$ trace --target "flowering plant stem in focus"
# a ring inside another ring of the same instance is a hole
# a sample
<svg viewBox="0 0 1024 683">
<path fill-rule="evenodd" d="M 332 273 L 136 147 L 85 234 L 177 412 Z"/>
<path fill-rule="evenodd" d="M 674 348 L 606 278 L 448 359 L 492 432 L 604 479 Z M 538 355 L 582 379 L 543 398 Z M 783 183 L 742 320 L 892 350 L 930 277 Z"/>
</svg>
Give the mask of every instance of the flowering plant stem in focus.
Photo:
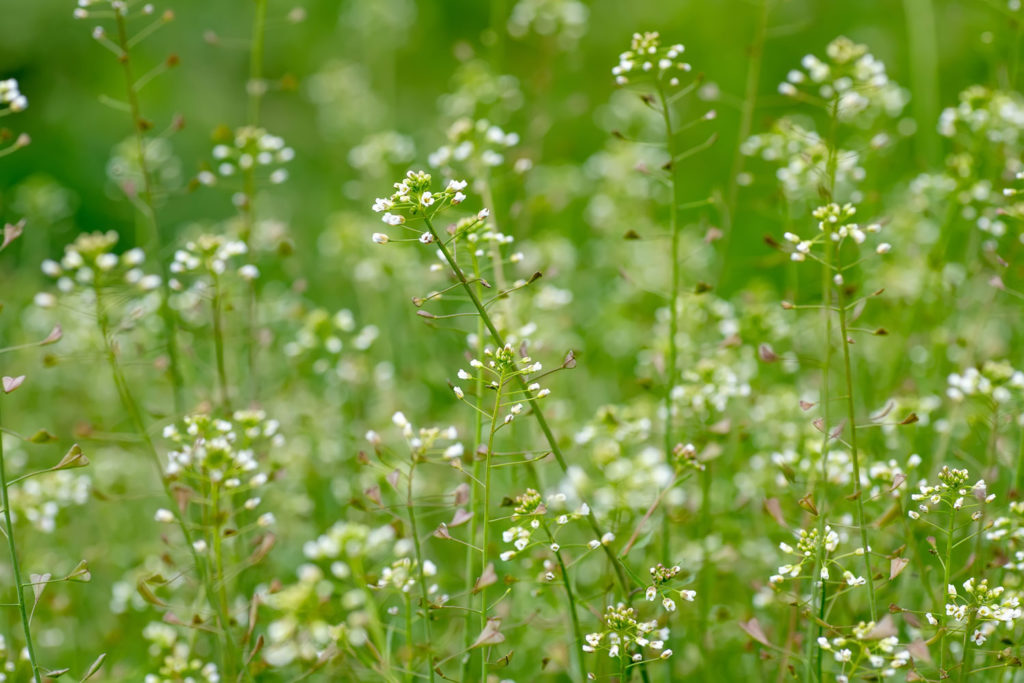
<svg viewBox="0 0 1024 683">
<path fill-rule="evenodd" d="M 500 347 L 505 345 L 504 338 L 495 326 L 485 308 L 468 281 L 464 273 L 438 234 L 429 217 L 425 217 L 426 225 L 443 256 L 469 297 L 496 345 Z M 563 472 L 568 471 L 568 465 L 542 412 L 536 398 L 526 393 L 525 398 L 556 460 Z M 628 596 L 630 591 L 621 563 L 609 546 L 602 542 L 601 546 L 612 565 L 619 588 L 624 596 Z M 587 518 L 592 529 L 599 539 L 605 534 L 601 529 L 592 510 L 588 510 Z M 521 384 L 526 387 L 527 383 L 523 375 L 517 375 Z"/>
</svg>

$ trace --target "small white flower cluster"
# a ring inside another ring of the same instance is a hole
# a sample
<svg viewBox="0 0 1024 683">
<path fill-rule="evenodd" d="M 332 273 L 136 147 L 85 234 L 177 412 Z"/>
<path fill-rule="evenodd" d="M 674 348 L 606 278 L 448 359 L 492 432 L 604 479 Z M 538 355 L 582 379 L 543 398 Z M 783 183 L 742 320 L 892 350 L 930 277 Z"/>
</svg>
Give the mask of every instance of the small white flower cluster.
<svg viewBox="0 0 1024 683">
<path fill-rule="evenodd" d="M 573 47 L 585 32 L 589 13 L 588 6 L 579 0 L 519 0 L 510 12 L 507 27 L 509 35 L 515 38 L 522 39 L 532 32 L 541 36 L 554 36 L 559 44 L 564 50 Z"/>
<path fill-rule="evenodd" d="M 559 511 L 567 503 L 567 496 L 561 493 L 550 494 L 544 499 L 535 489 L 527 489 L 525 492 L 515 497 L 513 514 L 509 518 L 514 522 L 519 522 L 524 516 L 530 519 L 524 524 L 517 524 L 505 530 L 502 535 L 503 543 L 513 544 L 513 549 L 504 551 L 500 555 L 500 559 L 504 562 L 510 561 L 534 544 L 532 540 L 533 533 L 543 526 L 551 537 L 537 543 L 548 543 L 551 552 L 558 552 L 561 547 L 557 540 L 560 530 L 573 521 L 584 518 L 589 514 L 589 508 L 585 503 L 572 513 Z M 611 543 L 615 537 L 609 533 L 604 539 L 591 541 L 587 546 L 592 550 L 600 547 L 602 543 Z M 545 522 L 549 517 L 553 519 L 555 528 L 551 529 Z M 545 561 L 545 568 L 551 571 L 553 566 L 549 567 L 549 561 Z M 552 573 L 548 578 L 554 578 Z"/>
<path fill-rule="evenodd" d="M 818 196 L 818 189 L 822 179 L 826 174 L 829 157 L 829 146 L 819 134 L 784 118 L 776 122 L 769 132 L 753 135 L 742 143 L 741 152 L 748 156 L 758 156 L 765 161 L 779 166 L 775 175 L 788 197 L 810 199 Z M 840 188 L 856 201 L 861 197 L 860 191 L 853 188 L 866 177 L 865 169 L 860 165 L 861 155 L 854 150 L 838 149 L 835 154 L 835 187 Z"/>
<path fill-rule="evenodd" d="M 223 143 L 217 144 L 213 149 L 212 154 L 214 161 L 213 170 L 206 169 L 200 172 L 196 179 L 203 185 L 215 185 L 219 178 L 233 177 L 239 174 L 254 173 L 258 168 L 267 172 L 269 181 L 274 184 L 280 184 L 287 180 L 288 173 L 284 166 L 295 158 L 295 151 L 286 145 L 283 138 L 268 133 L 265 129 L 249 126 L 244 126 L 236 130 L 231 144 Z M 236 198 L 236 204 L 244 199 Z"/>
<path fill-rule="evenodd" d="M 922 513 L 928 514 L 936 506 L 944 506 L 952 513 L 963 510 L 972 510 L 995 500 L 995 494 L 988 494 L 986 483 L 982 478 L 970 487 L 966 486 L 969 476 L 968 470 L 943 466 L 937 476 L 939 484 L 931 485 L 922 479 L 918 486 L 918 492 L 911 495 L 911 500 L 917 503 L 917 509 L 908 511 L 908 517 L 918 520 Z M 973 520 L 981 519 L 983 513 L 980 509 L 974 511 L 971 516 Z"/>
<path fill-rule="evenodd" d="M 1014 368 L 1007 362 L 985 361 L 980 368 L 970 367 L 960 373 L 951 373 L 948 377 L 946 394 L 952 401 L 960 402 L 969 397 L 982 397 L 990 399 L 1001 406 L 1012 402 L 1015 398 L 1019 400 L 1024 390 L 1024 372 Z"/>
<path fill-rule="evenodd" d="M 262 657 L 272 667 L 285 667 L 297 660 L 307 662 L 316 660 L 327 648 L 344 639 L 354 647 L 366 645 L 368 635 L 365 626 L 367 615 L 364 609 L 365 597 L 361 591 L 352 590 L 339 596 L 320 568 L 311 564 L 302 564 L 296 571 L 297 582 L 261 596 L 261 603 L 281 614 L 266 625 L 266 642 Z M 326 617 L 323 604 L 332 597 L 347 614 L 347 623 L 332 624 Z"/>
<path fill-rule="evenodd" d="M 157 289 L 161 283 L 160 275 L 145 274 L 141 267 L 145 259 L 145 252 L 139 248 L 133 248 L 121 254 L 112 252 L 119 239 L 116 231 L 82 233 L 72 244 L 66 246 L 64 255 L 60 262 L 48 259 L 41 264 L 42 273 L 56 280 L 57 288 L 61 293 L 70 294 L 77 289 L 90 290 L 97 288 L 126 287 L 145 292 Z M 56 296 L 48 293 L 38 293 L 34 301 L 40 307 L 51 307 L 57 304 Z"/>
<path fill-rule="evenodd" d="M 960 93 L 958 106 L 943 109 L 938 124 L 938 133 L 949 138 L 959 138 L 966 143 L 974 140 L 1005 148 L 1006 162 L 1012 158 L 1016 161 L 1016 156 L 1024 139 L 1024 98 L 1019 93 L 995 90 L 979 85 L 973 85 Z"/>
<path fill-rule="evenodd" d="M 221 677 L 216 664 L 212 662 L 204 662 L 191 650 L 190 639 L 180 637 L 176 628 L 169 624 L 158 622 L 151 622 L 143 630 L 143 638 L 151 643 L 150 651 L 153 656 L 158 658 L 157 672 L 146 674 L 142 683 L 174 683 L 178 681 L 188 680 L 197 683 L 220 683 Z"/>
<path fill-rule="evenodd" d="M 169 453 L 165 472 L 168 477 L 189 480 L 203 485 L 218 486 L 237 492 L 254 491 L 267 484 L 269 477 L 266 467 L 260 466 L 267 451 L 283 446 L 284 440 L 277 420 L 269 419 L 262 410 L 238 410 L 232 416 L 232 420 L 219 419 L 203 413 L 187 416 L 183 421 L 182 429 L 172 424 L 164 429 L 163 436 L 177 446 Z M 246 510 L 254 510 L 261 502 L 259 497 L 252 496 L 242 504 Z"/>
<path fill-rule="evenodd" d="M 286 356 L 311 362 L 315 373 L 323 375 L 333 368 L 340 370 L 338 364 L 343 361 L 342 352 L 346 345 L 342 338 L 348 339 L 347 344 L 357 351 L 364 351 L 370 348 L 379 335 L 379 329 L 373 325 L 368 325 L 357 331 L 354 316 L 348 309 L 342 309 L 331 315 L 327 310 L 318 308 L 310 311 L 304 316 L 293 341 L 286 343 L 283 350 Z"/>
<path fill-rule="evenodd" d="M 395 561 L 389 566 L 382 568 L 378 582 L 372 587 L 378 589 L 391 588 L 404 593 L 410 593 L 418 581 L 418 565 L 416 559 L 409 557 L 402 557 Z M 431 560 L 425 560 L 423 564 L 423 573 L 425 577 L 432 577 L 437 575 L 437 567 Z M 437 592 L 438 586 L 434 584 L 428 588 L 428 595 Z"/>
<path fill-rule="evenodd" d="M 389 197 L 377 198 L 372 206 L 373 211 L 383 214 L 381 221 L 390 226 L 407 226 L 408 221 L 423 217 L 433 217 L 448 206 L 455 206 L 465 201 L 467 196 L 462 192 L 468 185 L 467 181 L 451 180 L 442 191 L 431 191 L 431 175 L 422 171 L 409 170 L 404 179 L 394 184 L 395 192 Z M 415 240 L 428 245 L 434 241 L 434 235 L 429 231 L 418 231 L 420 236 Z M 385 233 L 373 233 L 372 240 L 379 245 L 393 240 Z M 489 214 L 488 209 L 483 209 L 476 215 L 476 221 L 483 221 Z"/>
<path fill-rule="evenodd" d="M 474 384 L 481 379 L 486 387 L 493 389 L 501 387 L 510 400 L 500 407 L 510 406 L 503 419 L 504 424 L 510 423 L 523 413 L 525 402 L 531 399 L 541 399 L 550 395 L 550 389 L 541 387 L 540 383 L 527 380 L 526 390 L 508 390 L 508 382 L 518 376 L 525 376 L 542 371 L 543 365 L 528 356 L 520 356 L 508 342 L 506 345 L 497 349 L 486 348 L 484 352 L 485 356 L 484 361 L 473 359 L 470 363 L 471 371 L 460 369 L 457 374 L 459 379 Z M 465 393 L 461 386 L 453 385 L 453 391 L 459 400 L 465 401 Z M 492 419 L 498 419 L 499 415 L 494 415 Z"/>
<path fill-rule="evenodd" d="M 604 631 L 585 634 L 586 643 L 581 647 L 585 653 L 593 653 L 599 650 L 606 650 L 609 657 L 617 659 L 626 654 L 632 662 L 638 662 L 656 659 L 668 659 L 673 653 L 671 649 L 665 648 L 665 643 L 669 638 L 670 633 L 667 627 L 659 628 L 657 620 L 645 621 L 639 620 L 635 609 L 622 603 L 613 606 L 609 605 L 604 616 Z M 643 656 L 645 648 L 651 654 L 647 657 Z"/>
<path fill-rule="evenodd" d="M 806 563 L 814 564 L 816 554 L 820 549 L 823 553 L 824 563 L 819 572 L 819 578 L 823 581 L 831 579 L 830 564 L 836 564 L 835 559 L 829 557 L 839 546 L 840 538 L 830 525 L 825 525 L 823 537 L 817 528 L 812 528 L 808 530 L 801 529 L 797 534 L 796 548 L 785 542 L 779 544 L 780 550 L 787 554 L 795 555 L 800 558 L 797 562 L 778 566 L 778 573 L 769 577 L 769 582 L 772 587 L 778 589 L 787 578 L 799 578 Z M 847 571 L 843 571 L 843 579 L 849 586 L 862 585 L 866 582 L 862 577 L 858 577 Z"/>
<path fill-rule="evenodd" d="M 188 241 L 183 249 L 176 250 L 170 268 L 171 273 L 178 275 L 190 273 L 201 273 L 217 278 L 227 272 L 229 262 L 248 253 L 248 248 L 243 241 L 216 234 L 204 234 L 193 240 Z M 251 264 L 245 264 L 237 267 L 237 274 L 245 280 L 251 281 L 259 278 L 259 272 L 256 266 Z M 184 287 L 176 277 L 170 281 L 171 288 L 180 292 Z"/>
<path fill-rule="evenodd" d="M 646 601 L 652 602 L 661 597 L 661 602 L 664 609 L 669 612 L 673 612 L 677 610 L 676 602 L 671 596 L 676 593 L 682 599 L 688 602 L 693 602 L 696 597 L 696 591 L 687 589 L 675 591 L 664 590 L 663 586 L 680 574 L 682 570 L 680 566 L 666 567 L 660 563 L 650 569 L 652 585 L 648 586 L 645 592 Z"/>
<path fill-rule="evenodd" d="M 899 87 L 889 81 L 884 64 L 873 56 L 865 45 L 858 44 L 844 37 L 838 37 L 826 47 L 827 62 L 809 53 L 801 61 L 802 69 L 794 69 L 789 72 L 785 81 L 777 87 L 781 94 L 811 100 L 833 111 L 840 121 L 851 121 L 880 112 L 894 118 L 901 113 L 908 100 L 907 94 Z"/>
<path fill-rule="evenodd" d="M 945 615 L 959 624 L 972 625 L 977 627 L 970 636 L 970 640 L 974 645 L 981 646 L 1000 624 L 1012 631 L 1017 621 L 1024 615 L 1019 598 L 1015 595 L 1006 594 L 1006 589 L 1002 586 L 989 587 L 987 579 L 978 582 L 972 577 L 961 584 L 965 594 L 960 594 L 953 584 L 947 585 L 946 594 Z M 933 616 L 929 615 L 929 623 L 938 622 Z"/>
<path fill-rule="evenodd" d="M 617 85 L 622 86 L 639 82 L 654 82 L 659 88 L 667 86 L 674 88 L 680 85 L 679 73 L 689 73 L 692 69 L 690 64 L 680 59 L 685 50 L 684 45 L 678 44 L 662 48 L 658 32 L 633 33 L 630 50 L 624 52 L 619 55 L 619 63 L 611 70 Z"/>
<path fill-rule="evenodd" d="M 440 455 L 443 460 L 452 462 L 456 466 L 461 464 L 456 461 L 464 455 L 464 449 L 462 443 L 457 441 L 458 437 L 457 429 L 452 425 L 444 429 L 435 427 L 415 429 L 411 423 L 402 412 L 396 412 L 392 417 L 392 423 L 400 429 L 413 458 L 418 459 L 426 458 L 432 455 Z M 375 448 L 380 448 L 382 441 L 381 436 L 375 431 L 367 431 L 365 438 Z M 446 445 L 441 441 L 447 441 L 452 442 Z"/>
<path fill-rule="evenodd" d="M 484 119 L 474 121 L 468 118 L 461 118 L 454 122 L 447 131 L 447 143 L 439 148 L 428 157 L 428 163 L 433 167 L 449 170 L 454 163 L 464 163 L 472 168 L 478 165 L 486 167 L 496 167 L 505 162 L 505 150 L 519 144 L 519 134 L 506 132 L 496 125 Z"/>
<path fill-rule="evenodd" d="M 0 80 L 0 115 L 6 112 L 21 112 L 28 108 L 28 99 L 19 91 L 19 85 L 16 79 L 10 79 Z"/>
<path fill-rule="evenodd" d="M 896 670 L 906 667 L 911 662 L 911 655 L 907 649 L 899 648 L 899 639 L 891 635 L 879 637 L 873 633 L 878 625 L 872 621 L 859 623 L 852 628 L 852 638 L 840 636 L 829 639 L 823 636 L 816 639 L 819 648 L 832 654 L 833 660 L 839 664 L 842 672 L 836 679 L 846 681 L 864 666 L 874 670 L 871 675 L 889 679 L 897 674 Z"/>
<path fill-rule="evenodd" d="M 875 234 L 881 232 L 881 224 L 873 223 L 864 226 L 850 221 L 856 213 L 856 209 L 850 202 L 843 205 L 831 203 L 815 209 L 811 214 L 818 222 L 819 235 L 809 240 L 791 232 L 785 232 L 784 239 L 793 245 L 790 257 L 793 262 L 804 262 L 809 255 L 816 260 L 821 260 L 813 254 L 813 247 L 820 244 L 825 245 L 827 238 L 840 245 L 848 238 L 858 245 L 865 243 L 868 234 Z M 891 252 L 891 244 L 882 241 L 875 248 L 876 254 L 883 255 Z M 837 272 L 833 279 L 837 286 L 843 283 L 842 274 Z"/>
<path fill-rule="evenodd" d="M 51 533 L 55 531 L 57 518 L 61 510 L 74 505 L 82 505 L 89 501 L 92 481 L 89 475 L 65 471 L 59 471 L 30 478 L 10 488 L 11 511 L 16 520 L 22 517 L 38 530 L 44 533 Z"/>
</svg>

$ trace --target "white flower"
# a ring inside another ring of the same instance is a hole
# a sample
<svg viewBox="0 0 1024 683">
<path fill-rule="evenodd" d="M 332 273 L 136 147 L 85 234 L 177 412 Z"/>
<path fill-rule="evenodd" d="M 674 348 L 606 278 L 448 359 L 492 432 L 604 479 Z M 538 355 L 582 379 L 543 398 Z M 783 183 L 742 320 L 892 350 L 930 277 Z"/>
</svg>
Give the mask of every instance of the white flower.
<svg viewBox="0 0 1024 683">
<path fill-rule="evenodd" d="M 385 244 L 389 241 L 389 237 L 383 233 L 373 233 L 372 237 L 372 241 L 377 244 Z"/>
<path fill-rule="evenodd" d="M 161 508 L 157 510 L 154 517 L 155 521 L 162 523 L 170 523 L 174 521 L 174 515 L 170 510 Z"/>
</svg>

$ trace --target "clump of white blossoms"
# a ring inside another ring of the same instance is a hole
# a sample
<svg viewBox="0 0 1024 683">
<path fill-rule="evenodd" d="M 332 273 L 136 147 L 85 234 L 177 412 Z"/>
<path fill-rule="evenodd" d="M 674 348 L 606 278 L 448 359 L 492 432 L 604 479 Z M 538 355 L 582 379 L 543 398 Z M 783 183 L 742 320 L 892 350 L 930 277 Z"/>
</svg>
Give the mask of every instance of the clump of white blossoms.
<svg viewBox="0 0 1024 683">
<path fill-rule="evenodd" d="M 194 240 L 188 241 L 183 248 L 176 251 L 169 269 L 172 274 L 178 275 L 189 274 L 206 275 L 216 280 L 225 273 L 237 258 L 248 254 L 248 248 L 243 241 L 216 234 L 202 234 Z M 245 280 L 252 280 L 257 278 L 259 274 L 255 266 L 250 264 L 234 266 L 235 272 Z M 173 278 L 170 283 L 172 289 L 179 291 L 184 287 L 177 278 Z"/>
<path fill-rule="evenodd" d="M 781 551 L 790 555 L 795 555 L 798 559 L 793 562 L 779 566 L 777 572 L 769 578 L 770 585 L 778 590 L 786 580 L 802 578 L 824 581 L 832 580 L 844 583 L 850 587 L 866 585 L 866 579 L 844 569 L 838 561 L 851 555 L 863 555 L 863 550 L 859 549 L 844 555 L 832 556 L 840 544 L 840 535 L 826 524 L 823 535 L 816 527 L 798 530 L 795 547 L 785 542 L 778 544 Z M 804 566 L 815 567 L 815 559 L 819 552 L 822 556 L 822 568 L 817 577 L 804 576 Z"/>
<path fill-rule="evenodd" d="M 620 54 L 618 63 L 612 70 L 616 84 L 621 86 L 641 82 L 655 82 L 660 87 L 677 87 L 681 84 L 680 75 L 692 71 L 691 65 L 680 58 L 686 49 L 680 43 L 663 48 L 658 32 L 633 33 L 630 49 Z"/>
<path fill-rule="evenodd" d="M 656 566 L 650 568 L 650 573 L 652 584 L 646 588 L 645 597 L 647 601 L 655 601 L 660 597 L 661 603 L 665 610 L 671 612 L 676 610 L 676 602 L 674 598 L 678 597 L 692 603 L 696 597 L 696 591 L 687 589 L 681 590 L 669 590 L 666 585 L 671 582 L 682 573 L 681 567 L 677 565 L 666 567 L 659 562 Z"/>
<path fill-rule="evenodd" d="M 788 197 L 811 199 L 817 196 L 817 189 L 830 155 L 828 145 L 821 135 L 784 117 L 776 122 L 770 131 L 753 135 L 741 144 L 741 152 L 748 156 L 759 156 L 762 160 L 779 166 L 776 177 Z M 835 155 L 835 180 L 837 188 L 841 188 L 854 198 L 859 198 L 859 192 L 853 189 L 866 177 L 866 172 L 861 163 L 861 156 L 856 150 L 838 149 Z"/>
<path fill-rule="evenodd" d="M 15 113 L 23 111 L 28 108 L 28 99 L 20 92 L 19 85 L 16 79 L 10 79 L 0 80 L 0 116 L 9 113 Z"/>
<path fill-rule="evenodd" d="M 143 638 L 150 643 L 149 651 L 158 660 L 156 673 L 147 673 L 143 679 L 144 683 L 174 683 L 178 681 L 193 681 L 197 683 L 220 683 L 221 677 L 216 664 L 212 662 L 205 662 L 192 651 L 191 639 L 181 637 L 175 627 L 165 623 L 151 622 L 143 630 Z"/>
<path fill-rule="evenodd" d="M 933 486 L 923 479 L 919 484 L 917 492 L 911 495 L 911 500 L 917 504 L 916 509 L 908 510 L 908 516 L 915 520 L 937 508 L 951 512 L 976 510 L 971 515 L 974 520 L 982 519 L 982 512 L 977 509 L 984 503 L 992 502 L 995 498 L 995 494 L 988 494 L 986 483 L 982 478 L 970 486 L 965 485 L 969 477 L 968 469 L 943 467 L 937 475 L 938 483 Z"/>
<path fill-rule="evenodd" d="M 311 363 L 313 371 L 319 375 L 323 375 L 333 368 L 338 371 L 339 375 L 344 374 L 342 364 L 352 362 L 343 352 L 348 346 L 360 352 L 367 350 L 379 336 L 379 329 L 374 325 L 368 325 L 358 330 L 353 313 L 347 309 L 341 309 L 332 315 L 325 309 L 317 308 L 307 312 L 302 318 L 300 326 L 293 340 L 286 343 L 283 350 L 287 357 Z"/>
<path fill-rule="evenodd" d="M 11 488 L 10 493 L 11 510 L 15 521 L 22 517 L 40 531 L 46 533 L 53 533 L 56 528 L 58 516 L 61 510 L 74 505 L 83 505 L 88 502 L 92 489 L 92 481 L 89 475 L 72 473 L 68 471 L 59 471 L 28 479 Z"/>
<path fill-rule="evenodd" d="M 659 627 L 658 620 L 644 621 L 639 619 L 635 609 L 624 604 L 608 605 L 603 618 L 604 630 L 585 634 L 586 643 L 581 647 L 585 653 L 606 652 L 608 657 L 618 659 L 627 659 L 632 662 L 650 661 L 657 659 L 668 659 L 674 653 L 664 645 L 670 636 L 668 627 Z"/>
<path fill-rule="evenodd" d="M 454 163 L 466 163 L 472 167 L 477 164 L 487 167 L 495 167 L 504 163 L 506 151 L 519 143 L 519 134 L 510 133 L 484 119 L 474 121 L 468 118 L 460 118 L 447 129 L 447 143 L 439 148 L 428 157 L 429 164 L 433 167 L 447 169 Z"/>
<path fill-rule="evenodd" d="M 818 648 L 832 654 L 830 659 L 837 664 L 840 671 L 836 677 L 837 681 L 848 681 L 860 671 L 865 670 L 870 677 L 890 678 L 896 675 L 896 670 L 907 667 L 911 660 L 910 650 L 899 647 L 899 638 L 888 633 L 886 625 L 872 621 L 866 622 L 862 621 L 849 629 L 850 636 L 837 636 L 830 639 L 823 636 L 817 638 Z"/>
<path fill-rule="evenodd" d="M 1015 400 L 1019 400 L 1024 394 L 1024 372 L 1016 369 L 1007 362 L 985 361 L 980 368 L 970 367 L 960 373 L 951 373 L 947 378 L 948 387 L 946 391 L 947 397 L 959 403 L 969 397 L 977 397 L 991 400 L 1000 405 L 1008 404 Z"/>
<path fill-rule="evenodd" d="M 865 45 L 859 44 L 841 36 L 828 43 L 825 61 L 809 53 L 801 61 L 801 69 L 792 69 L 778 89 L 781 94 L 809 102 L 830 110 L 841 122 L 865 122 L 874 119 L 880 112 L 892 117 L 898 116 L 906 104 L 909 96 L 901 88 L 889 80 L 884 63 L 874 57 Z"/>
<path fill-rule="evenodd" d="M 187 416 L 181 426 L 169 425 L 162 434 L 177 447 L 167 455 L 166 476 L 204 489 L 212 487 L 228 489 L 237 494 L 257 491 L 269 482 L 269 465 L 266 461 L 267 451 L 285 444 L 278 421 L 268 418 L 263 411 L 241 410 L 233 413 L 232 420 L 219 419 L 203 413 Z M 252 496 L 241 506 L 252 511 L 260 504 L 260 498 Z"/>
<path fill-rule="evenodd" d="M 78 291 L 91 291 L 110 288 L 127 288 L 142 292 L 147 292 L 157 289 L 161 283 L 160 275 L 146 274 L 141 267 L 145 260 L 145 252 L 137 247 L 120 254 L 113 252 L 120 238 L 115 231 L 82 233 L 72 244 L 66 246 L 64 255 L 60 261 L 46 259 L 41 266 L 42 272 L 47 276 L 56 280 L 57 289 L 62 293 L 69 294 Z M 35 296 L 36 304 L 43 307 L 51 307 L 57 304 L 56 296 L 48 293 L 40 293 Z"/>
<path fill-rule="evenodd" d="M 390 226 L 401 226 L 418 234 L 417 238 L 402 240 L 394 240 L 384 233 L 374 233 L 372 238 L 375 243 L 382 244 L 392 241 L 418 241 L 424 244 L 431 244 L 437 237 L 430 227 L 424 231 L 416 228 L 411 224 L 419 220 L 428 221 L 449 207 L 459 205 L 467 199 L 463 191 L 469 184 L 464 180 L 450 180 L 444 189 L 432 191 L 431 175 L 422 171 L 413 171 L 409 170 L 404 179 L 394 184 L 395 192 L 388 197 L 376 199 L 372 207 L 375 212 L 382 213 L 382 222 Z M 474 221 L 483 221 L 489 214 L 488 209 L 482 209 L 476 216 Z"/>
<path fill-rule="evenodd" d="M 205 185 L 213 185 L 222 179 L 260 172 L 273 184 L 280 184 L 287 180 L 288 174 L 285 165 L 294 159 L 295 153 L 293 149 L 287 146 L 283 138 L 268 133 L 265 129 L 249 126 L 245 126 L 236 130 L 232 139 L 215 145 L 212 152 L 213 160 L 212 166 L 200 172 L 197 178 L 199 182 Z"/>
<path fill-rule="evenodd" d="M 498 406 L 499 410 L 507 408 L 502 424 L 509 424 L 524 411 L 526 400 L 546 398 L 551 393 L 550 389 L 542 387 L 540 383 L 530 379 L 530 375 L 540 372 L 543 368 L 542 363 L 533 360 L 530 356 L 521 355 L 508 343 L 501 347 L 484 349 L 484 361 L 475 359 L 470 362 L 471 371 L 459 369 L 457 377 L 475 386 L 479 378 L 488 389 L 504 388 L 514 377 L 523 377 L 526 386 L 525 390 L 507 393 L 508 400 Z M 464 389 L 458 385 L 453 385 L 453 392 L 460 401 L 467 402 Z"/>
<path fill-rule="evenodd" d="M 440 456 L 441 461 L 451 461 L 462 456 L 464 452 L 464 448 L 458 440 L 458 431 L 453 425 L 446 428 L 430 427 L 416 429 L 402 412 L 395 412 L 392 417 L 392 422 L 401 432 L 413 462 L 433 457 Z M 382 437 L 375 431 L 371 430 L 366 433 L 365 438 L 375 449 L 380 449 L 382 445 Z"/>
<path fill-rule="evenodd" d="M 850 203 L 843 204 L 831 203 L 814 209 L 812 215 L 818 222 L 819 233 L 809 240 L 791 232 L 784 233 L 785 240 L 793 245 L 790 252 L 791 261 L 804 262 L 808 257 L 816 261 L 823 262 L 822 257 L 815 253 L 815 247 L 832 248 L 828 243 L 829 239 L 840 248 L 847 239 L 858 245 L 864 244 L 869 234 L 877 234 L 882 230 L 879 223 L 860 224 L 852 221 L 857 209 Z M 875 248 L 877 254 L 888 254 L 891 250 L 891 244 L 881 241 Z M 837 272 L 835 276 L 836 284 L 842 284 L 842 272 Z"/>
<path fill-rule="evenodd" d="M 572 521 L 585 518 L 590 509 L 584 503 L 574 512 L 566 512 L 564 508 L 567 498 L 563 493 L 550 494 L 546 498 L 534 489 L 530 488 L 512 499 L 513 512 L 509 519 L 515 524 L 502 532 L 502 542 L 512 545 L 512 549 L 502 551 L 499 556 L 502 562 L 507 562 L 535 546 L 546 546 L 552 553 L 556 553 L 563 547 L 557 540 L 561 530 Z M 545 561 L 545 580 L 554 580 L 554 562 Z M 588 550 L 599 548 L 602 541 L 594 540 L 588 544 Z M 532 537 L 539 530 L 543 530 L 545 536 L 540 540 L 534 541 Z M 604 539 L 610 543 L 614 538 Z"/>
</svg>

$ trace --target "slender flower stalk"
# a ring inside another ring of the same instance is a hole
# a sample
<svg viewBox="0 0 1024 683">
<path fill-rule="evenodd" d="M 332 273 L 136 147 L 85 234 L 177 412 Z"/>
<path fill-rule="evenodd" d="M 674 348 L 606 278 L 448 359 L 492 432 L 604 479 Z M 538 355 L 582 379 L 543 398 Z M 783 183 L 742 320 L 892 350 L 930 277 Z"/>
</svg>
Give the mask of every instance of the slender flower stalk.
<svg viewBox="0 0 1024 683">
<path fill-rule="evenodd" d="M 431 613 L 430 598 L 426 580 L 425 567 L 418 528 L 413 495 L 415 470 L 418 456 L 414 455 L 409 470 L 407 480 L 407 494 L 406 505 L 410 526 L 410 530 L 416 561 L 417 580 L 419 584 L 423 613 L 424 642 L 427 652 L 427 676 L 429 681 L 435 681 L 433 658 L 433 643 L 431 633 Z M 410 639 L 408 647 L 412 648 L 415 641 Z M 411 605 L 407 613 L 411 615 Z"/>
<path fill-rule="evenodd" d="M 140 407 L 136 401 L 121 367 L 112 334 L 109 316 L 105 307 L 101 288 L 97 283 L 93 289 L 95 297 L 95 312 L 108 363 L 117 392 L 136 432 L 143 442 L 155 467 L 166 497 L 171 504 L 169 508 L 183 536 L 184 542 L 190 552 L 194 568 L 208 603 L 215 612 L 220 628 L 218 632 L 224 673 L 233 676 L 240 670 L 247 680 L 252 679 L 247 667 L 240 667 L 240 655 L 231 633 L 231 617 L 216 593 L 214 582 L 195 546 L 191 530 L 165 475 L 161 458 L 145 424 Z"/>
<path fill-rule="evenodd" d="M 483 516 L 482 525 L 481 566 L 485 572 L 488 564 L 489 530 L 490 524 L 492 457 L 494 449 L 494 441 L 495 435 L 502 424 L 499 418 L 502 397 L 507 379 L 503 371 L 498 378 L 495 390 L 495 398 L 491 417 L 486 449 L 486 459 L 484 465 L 484 481 L 482 506 Z M 480 627 L 481 633 L 487 626 L 487 620 L 488 610 L 486 585 L 481 585 L 479 590 L 480 594 Z M 481 659 L 480 680 L 487 680 L 487 661 L 486 650 L 484 650 Z"/>
<path fill-rule="evenodd" d="M 429 217 L 425 217 L 425 223 L 430 234 L 444 258 L 467 294 L 495 344 L 500 347 L 505 346 L 504 338 L 492 321 L 490 316 L 460 267 L 434 227 Z M 568 471 L 568 464 L 536 398 L 528 392 L 525 396 L 525 400 L 540 428 L 556 461 L 563 472 Z M 620 562 L 608 545 L 601 543 L 602 547 L 613 568 L 619 588 L 624 596 L 629 594 L 629 584 Z M 605 535 L 601 529 L 592 510 L 588 510 L 587 519 L 594 533 L 600 538 Z M 527 382 L 520 374 L 517 378 L 525 390 Z"/>
<path fill-rule="evenodd" d="M 12 518 L 9 491 L 9 485 L 4 454 L 2 433 L 0 433 L 0 491 L 2 495 L 4 522 L 4 530 L 10 555 L 12 572 L 17 596 L 22 628 L 26 643 L 26 650 L 32 671 L 32 677 L 35 683 L 41 683 L 41 676 L 32 636 L 29 616 L 31 608 L 28 604 L 26 596 L 26 585 L 23 581 L 15 538 L 15 534 Z M 3 395 L 0 391 L 0 407 L 2 407 Z"/>
<path fill-rule="evenodd" d="M 117 45 L 121 51 L 119 59 L 124 74 L 129 111 L 131 116 L 140 172 L 142 179 L 142 187 L 135 205 L 146 224 L 149 233 L 148 239 L 158 257 L 161 269 L 161 299 L 159 312 L 163 323 L 164 341 L 168 356 L 168 371 L 172 386 L 176 414 L 180 415 L 185 413 L 184 382 L 181 372 L 174 313 L 170 306 L 170 278 L 166 260 L 160 257 L 163 247 L 162 237 L 156 214 L 151 170 L 146 155 L 146 142 L 143 133 L 151 125 L 142 118 L 137 91 L 138 85 L 134 77 L 131 50 L 132 44 L 127 33 L 125 15 L 120 11 L 114 11 Z"/>
</svg>

